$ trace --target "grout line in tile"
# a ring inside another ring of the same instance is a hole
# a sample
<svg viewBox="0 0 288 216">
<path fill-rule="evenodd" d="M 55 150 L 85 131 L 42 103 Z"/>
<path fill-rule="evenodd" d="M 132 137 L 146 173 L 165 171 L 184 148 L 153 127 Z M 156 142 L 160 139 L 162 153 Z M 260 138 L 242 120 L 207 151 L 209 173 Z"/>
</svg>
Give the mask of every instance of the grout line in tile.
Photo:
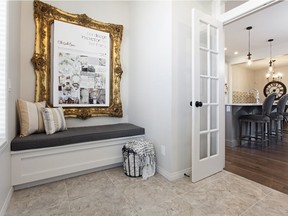
<svg viewBox="0 0 288 216">
<path fill-rule="evenodd" d="M 261 198 L 249 207 L 243 212 L 238 216 L 240 216 L 244 215 L 247 211 L 248 213 L 248 210 L 252 208 L 258 204 L 260 202 L 267 198 L 268 196 L 271 192 L 265 195 L 265 196 Z"/>
<path fill-rule="evenodd" d="M 251 185 L 255 185 L 257 187 L 261 187 L 265 188 L 266 187 L 269 192 L 264 194 L 269 194 L 271 191 L 276 190 L 272 188 L 267 186 L 254 181 L 246 178 L 242 176 L 232 173 L 231 172 L 231 176 L 235 176 L 239 181 L 251 184 Z M 264 192 L 262 189 L 261 190 Z"/>
<path fill-rule="evenodd" d="M 173 190 L 169 188 L 169 190 L 171 190 L 175 195 L 175 197 L 170 200 L 172 200 L 178 198 L 182 198 L 183 199 L 181 196 L 187 193 L 192 192 L 190 191 L 184 192 L 184 193 L 180 195 L 178 194 Z M 155 178 L 162 186 L 166 186 L 167 187 L 165 184 L 156 178 Z M 170 182 L 166 183 L 169 184 L 173 184 Z M 165 201 L 161 203 L 167 202 Z"/>
<path fill-rule="evenodd" d="M 69 215 L 71 216 L 71 203 L 69 199 L 69 196 L 67 186 L 65 179 L 64 181 L 65 189 L 67 197 L 67 199 L 69 210 Z"/>
</svg>

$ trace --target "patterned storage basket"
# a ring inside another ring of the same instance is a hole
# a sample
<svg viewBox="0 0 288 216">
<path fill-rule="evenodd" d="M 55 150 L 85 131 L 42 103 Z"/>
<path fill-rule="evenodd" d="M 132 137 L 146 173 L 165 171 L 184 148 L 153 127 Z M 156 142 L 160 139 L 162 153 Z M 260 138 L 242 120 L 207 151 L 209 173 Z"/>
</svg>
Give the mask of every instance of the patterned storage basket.
<svg viewBox="0 0 288 216">
<path fill-rule="evenodd" d="M 147 140 L 143 139 L 138 139 L 140 140 L 134 140 L 127 143 L 123 146 L 122 150 L 123 158 L 123 162 L 124 172 L 127 176 L 132 177 L 138 177 L 142 176 L 144 180 L 145 179 L 154 175 L 155 174 L 156 164 L 156 155 L 155 151 L 154 146 L 152 143 Z"/>
<path fill-rule="evenodd" d="M 132 177 L 141 177 L 142 175 L 142 170 L 140 166 L 140 160 L 138 155 L 131 149 L 127 148 L 124 146 L 122 149 L 123 158 L 123 162 L 124 172 L 127 176 Z"/>
</svg>

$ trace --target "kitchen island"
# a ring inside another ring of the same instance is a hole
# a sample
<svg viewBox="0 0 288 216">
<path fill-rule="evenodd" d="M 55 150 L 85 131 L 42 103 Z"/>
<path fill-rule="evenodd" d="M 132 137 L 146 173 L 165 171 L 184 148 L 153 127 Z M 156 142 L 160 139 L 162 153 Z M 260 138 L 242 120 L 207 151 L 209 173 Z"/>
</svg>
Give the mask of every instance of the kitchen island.
<svg viewBox="0 0 288 216">
<path fill-rule="evenodd" d="M 262 109 L 262 104 L 260 103 L 238 103 L 236 104 L 226 104 L 225 107 L 225 145 L 227 146 L 234 147 L 239 145 L 239 117 L 243 115 L 261 113 Z"/>
</svg>

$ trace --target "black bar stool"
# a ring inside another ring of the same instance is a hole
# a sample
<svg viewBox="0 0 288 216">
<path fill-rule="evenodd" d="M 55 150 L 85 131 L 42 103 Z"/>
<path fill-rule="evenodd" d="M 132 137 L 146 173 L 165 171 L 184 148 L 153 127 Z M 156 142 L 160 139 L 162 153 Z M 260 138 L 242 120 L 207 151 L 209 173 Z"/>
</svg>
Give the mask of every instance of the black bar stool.
<svg viewBox="0 0 288 216">
<path fill-rule="evenodd" d="M 276 144 L 279 140 L 279 135 L 282 142 L 283 134 L 283 126 L 284 116 L 284 112 L 288 98 L 288 94 L 285 95 L 283 95 L 279 100 L 277 104 L 277 111 L 270 114 L 270 132 L 272 136 L 276 135 Z"/>
<path fill-rule="evenodd" d="M 262 113 L 260 114 L 256 114 L 244 115 L 239 117 L 240 125 L 240 145 L 242 145 L 242 141 L 248 141 L 249 143 L 253 142 L 257 143 L 260 142 L 262 146 L 263 145 L 265 141 L 265 144 L 269 144 L 270 136 L 270 116 L 272 108 L 276 95 L 276 93 L 271 93 L 271 94 L 267 96 L 262 105 Z M 246 129 L 248 130 L 248 134 L 244 135 L 242 134 L 243 128 L 243 123 L 246 123 Z M 254 122 L 255 129 L 253 134 L 252 135 L 252 130 L 253 124 Z M 257 134 L 259 134 L 258 127 L 260 128 L 260 136 Z M 267 134 L 266 132 L 267 129 Z"/>
</svg>

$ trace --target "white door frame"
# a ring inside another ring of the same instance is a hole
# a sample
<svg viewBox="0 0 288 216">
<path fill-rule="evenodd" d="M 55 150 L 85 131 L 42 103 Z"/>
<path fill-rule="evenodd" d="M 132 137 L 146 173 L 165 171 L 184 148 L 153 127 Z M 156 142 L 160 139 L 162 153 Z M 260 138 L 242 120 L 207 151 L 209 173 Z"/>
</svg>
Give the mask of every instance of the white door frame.
<svg viewBox="0 0 288 216">
<path fill-rule="evenodd" d="M 280 2 L 284 0 L 260 0 L 254 1 L 250 0 L 245 3 L 242 4 L 227 12 L 222 14 L 217 17 L 216 18 L 223 23 L 223 25 L 230 23 L 248 15 L 256 12 L 264 8 L 268 7 L 272 5 Z"/>
</svg>

